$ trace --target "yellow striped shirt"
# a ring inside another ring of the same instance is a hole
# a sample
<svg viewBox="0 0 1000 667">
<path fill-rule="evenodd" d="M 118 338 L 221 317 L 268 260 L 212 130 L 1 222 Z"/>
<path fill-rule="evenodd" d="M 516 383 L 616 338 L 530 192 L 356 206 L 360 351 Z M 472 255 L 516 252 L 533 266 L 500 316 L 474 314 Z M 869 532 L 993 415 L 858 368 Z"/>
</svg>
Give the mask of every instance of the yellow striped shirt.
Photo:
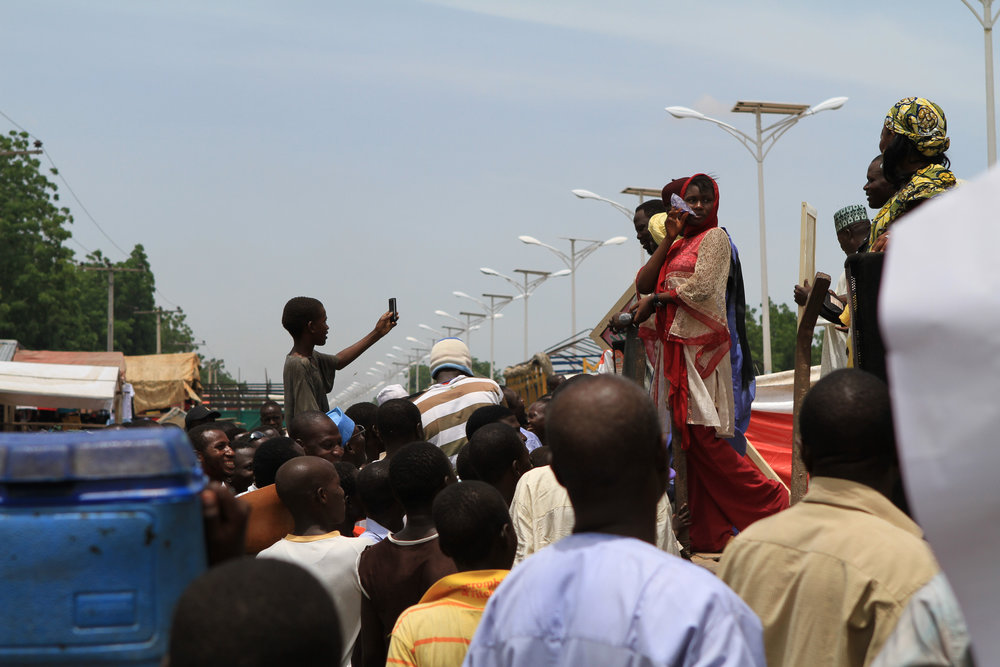
<svg viewBox="0 0 1000 667">
<path fill-rule="evenodd" d="M 461 572 L 443 577 L 424 594 L 419 603 L 405 610 L 400 616 L 393 630 L 386 665 L 407 667 L 461 665 L 489 598 L 509 571 L 504 569 Z"/>
</svg>

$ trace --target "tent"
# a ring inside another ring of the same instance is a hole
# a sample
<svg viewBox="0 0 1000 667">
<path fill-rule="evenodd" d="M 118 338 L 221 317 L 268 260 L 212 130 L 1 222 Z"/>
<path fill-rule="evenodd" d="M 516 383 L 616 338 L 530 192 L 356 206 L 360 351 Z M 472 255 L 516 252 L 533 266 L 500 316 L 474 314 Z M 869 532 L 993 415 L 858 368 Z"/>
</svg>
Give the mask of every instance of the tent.
<svg viewBox="0 0 1000 667">
<path fill-rule="evenodd" d="M 186 399 L 201 403 L 200 362 L 197 353 L 177 353 L 171 354 L 132 356 L 125 357 L 125 378 L 133 387 L 135 393 L 134 404 L 136 413 L 182 405 Z"/>
<path fill-rule="evenodd" d="M 74 364 L 32 363 L 13 361 L 0 361 L 0 403 L 7 405 L 29 405 L 41 408 L 71 408 L 91 410 L 111 410 L 116 396 L 121 390 L 118 368 L 114 366 L 99 366 Z"/>
</svg>

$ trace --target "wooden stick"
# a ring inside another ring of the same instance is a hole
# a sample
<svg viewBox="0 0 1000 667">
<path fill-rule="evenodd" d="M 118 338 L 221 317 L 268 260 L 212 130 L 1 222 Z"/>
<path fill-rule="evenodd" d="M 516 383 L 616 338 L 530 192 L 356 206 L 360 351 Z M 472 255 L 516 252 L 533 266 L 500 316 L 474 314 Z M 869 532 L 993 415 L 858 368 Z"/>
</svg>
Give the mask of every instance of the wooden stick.
<svg viewBox="0 0 1000 667">
<path fill-rule="evenodd" d="M 798 416 L 802 400 L 810 387 L 811 359 L 811 351 L 814 328 L 822 305 L 826 298 L 831 280 L 828 274 L 817 272 L 815 276 L 811 291 L 798 326 L 796 344 L 793 395 L 793 442 L 791 487 L 790 500 L 792 504 L 798 502 L 806 492 L 808 484 L 808 476 L 801 455 L 801 437 Z"/>
</svg>

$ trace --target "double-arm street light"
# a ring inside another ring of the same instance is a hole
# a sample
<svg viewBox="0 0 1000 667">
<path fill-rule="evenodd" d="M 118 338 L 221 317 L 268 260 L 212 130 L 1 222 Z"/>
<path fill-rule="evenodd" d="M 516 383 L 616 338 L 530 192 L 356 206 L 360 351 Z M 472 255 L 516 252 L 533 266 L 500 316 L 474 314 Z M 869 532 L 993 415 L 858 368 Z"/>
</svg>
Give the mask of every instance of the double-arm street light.
<svg viewBox="0 0 1000 667">
<path fill-rule="evenodd" d="M 531 236 L 522 235 L 517 238 L 525 244 L 538 245 L 548 249 L 561 259 L 570 271 L 571 279 L 571 337 L 577 333 L 576 318 L 576 283 L 577 267 L 589 256 L 601 247 L 612 245 L 620 245 L 628 239 L 623 236 L 617 236 L 603 241 L 565 237 L 560 238 L 570 241 L 570 255 L 566 254 L 554 247 Z M 578 250 L 576 245 L 578 242 L 586 244 Z"/>
<path fill-rule="evenodd" d="M 515 287 L 520 293 L 517 298 L 521 298 L 524 302 L 524 346 L 523 359 L 527 361 L 529 352 L 528 339 L 528 298 L 538 286 L 551 277 L 565 276 L 571 273 L 570 269 L 565 269 L 555 272 L 519 269 L 513 271 L 523 275 L 523 285 L 514 279 L 488 267 L 483 267 L 479 270 L 484 274 L 502 278 Z M 537 276 L 530 280 L 529 276 Z"/>
<path fill-rule="evenodd" d="M 490 320 L 490 378 L 493 379 L 495 374 L 495 357 L 494 353 L 495 331 L 495 319 L 502 316 L 498 311 L 513 300 L 513 296 L 484 293 L 481 295 L 490 299 L 490 305 L 475 297 L 460 291 L 453 291 L 453 295 L 471 300 L 479 304 L 482 309 L 486 311 Z"/>
<path fill-rule="evenodd" d="M 961 0 L 976 17 L 984 29 L 985 55 L 986 117 L 987 129 L 988 166 L 992 167 L 996 162 L 996 131 L 992 42 L 992 30 L 995 23 L 1000 14 L 1000 8 L 996 14 L 992 13 L 992 0 L 980 0 L 983 10 L 982 16 L 978 13 L 969 0 Z"/>
<path fill-rule="evenodd" d="M 716 125 L 739 141 L 754 157 L 757 162 L 761 272 L 763 347 L 764 374 L 771 373 L 770 305 L 767 282 L 766 240 L 763 177 L 763 161 L 780 137 L 800 120 L 823 111 L 838 109 L 847 101 L 848 97 L 833 97 L 813 106 L 768 102 L 738 102 L 731 111 L 738 113 L 753 113 L 756 118 L 756 135 L 752 136 L 725 122 L 712 118 L 692 109 L 678 106 L 665 107 L 667 112 L 679 119 L 690 118 L 707 121 Z M 762 127 L 762 114 L 786 115 L 786 117 L 766 127 Z"/>
<path fill-rule="evenodd" d="M 471 346 L 470 340 L 471 336 L 471 330 L 478 328 L 478 326 L 473 326 L 472 323 L 473 318 L 482 319 L 486 317 L 486 314 L 461 312 L 459 314 L 467 317 L 464 323 L 460 318 L 442 310 L 435 310 L 433 314 L 451 319 L 459 323 L 464 325 L 460 330 L 452 327 L 442 327 L 449 331 L 464 331 L 466 335 L 466 344 Z"/>
</svg>

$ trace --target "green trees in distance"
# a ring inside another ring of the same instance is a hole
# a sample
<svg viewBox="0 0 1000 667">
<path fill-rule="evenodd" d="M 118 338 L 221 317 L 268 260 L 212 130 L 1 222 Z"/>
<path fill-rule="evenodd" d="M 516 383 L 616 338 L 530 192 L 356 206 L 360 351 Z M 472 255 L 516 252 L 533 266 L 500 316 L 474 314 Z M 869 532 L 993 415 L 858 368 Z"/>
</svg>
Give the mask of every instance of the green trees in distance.
<svg viewBox="0 0 1000 667">
<path fill-rule="evenodd" d="M 770 306 L 772 372 L 794 369 L 797 326 L 797 311 L 784 304 L 775 304 L 771 299 Z M 763 338 L 761 313 L 755 308 L 748 308 L 746 312 L 747 337 L 753 356 L 756 374 L 761 374 L 763 370 Z M 811 364 L 815 365 L 821 362 L 822 331 L 814 335 L 811 351 Z"/>
<path fill-rule="evenodd" d="M 61 206 L 56 186 L 43 171 L 39 159 L 26 153 L 31 147 L 27 133 L 13 131 L 0 137 L 0 317 L 0 338 L 15 339 L 25 348 L 79 351 L 106 350 L 107 333 L 108 271 L 85 271 L 78 265 L 140 269 L 141 272 L 115 272 L 114 319 L 114 349 L 129 355 L 153 354 L 156 350 L 156 315 L 135 313 L 155 309 L 155 278 L 144 247 L 138 243 L 124 261 L 112 262 L 99 250 L 89 253 L 79 265 L 72 251 L 66 244 L 72 237 L 69 227 L 74 220 L 68 208 Z M 182 313 L 168 313 L 162 319 L 162 352 L 194 351 L 194 336 Z"/>
</svg>

